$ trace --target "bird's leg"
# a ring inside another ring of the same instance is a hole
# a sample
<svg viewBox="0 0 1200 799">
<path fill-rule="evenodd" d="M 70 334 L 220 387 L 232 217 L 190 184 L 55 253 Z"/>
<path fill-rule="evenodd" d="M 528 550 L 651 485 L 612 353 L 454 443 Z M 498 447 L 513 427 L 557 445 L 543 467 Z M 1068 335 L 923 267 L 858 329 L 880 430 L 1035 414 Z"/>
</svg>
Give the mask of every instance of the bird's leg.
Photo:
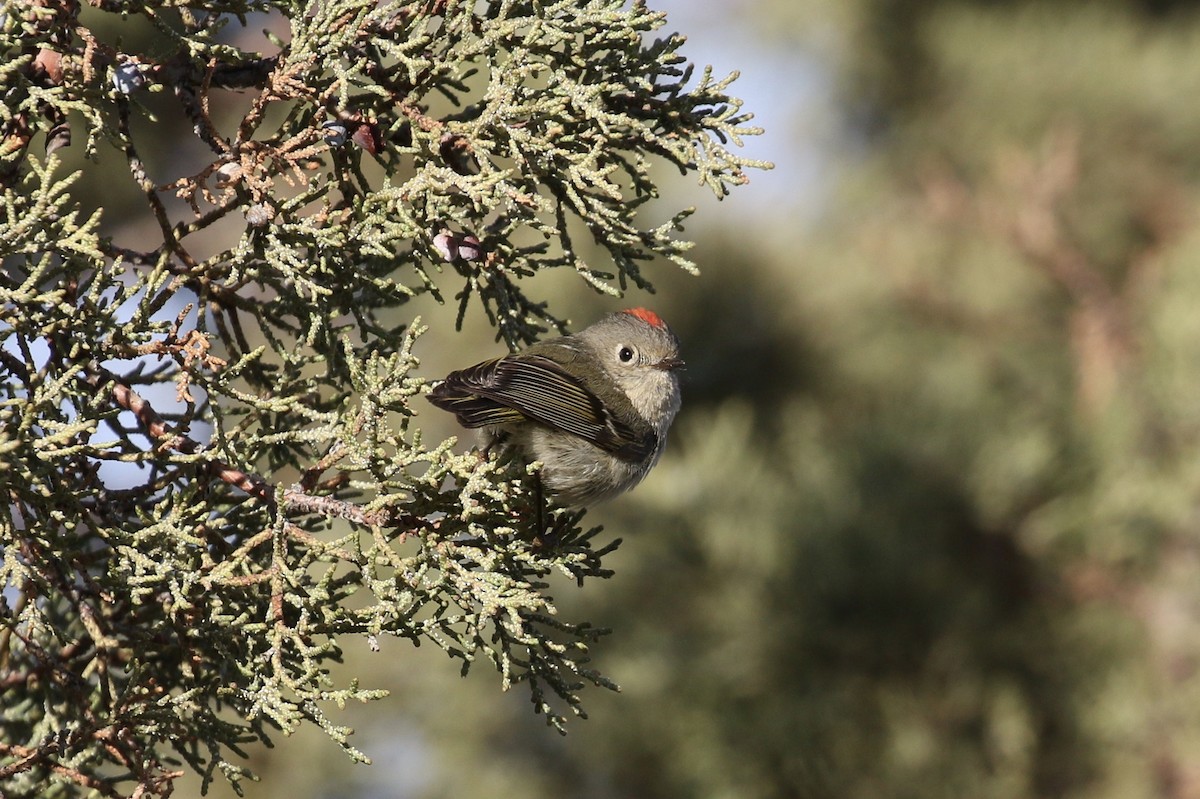
<svg viewBox="0 0 1200 799">
<path fill-rule="evenodd" d="M 557 532 L 553 527 L 553 519 L 549 518 L 550 504 L 545 489 L 540 470 L 534 473 L 534 500 L 536 504 L 536 532 L 532 541 L 533 547 L 538 550 L 542 550 L 555 547 L 558 542 Z"/>
<path fill-rule="evenodd" d="M 538 538 L 542 537 L 545 531 L 544 512 L 544 499 L 543 486 L 540 468 L 535 474 L 535 499 L 537 511 L 537 522 Z"/>
<path fill-rule="evenodd" d="M 493 450 L 503 445 L 507 436 L 503 433 L 494 433 L 490 431 L 486 436 L 486 442 L 483 447 L 476 450 L 478 456 L 481 462 L 485 461 L 491 458 Z"/>
</svg>

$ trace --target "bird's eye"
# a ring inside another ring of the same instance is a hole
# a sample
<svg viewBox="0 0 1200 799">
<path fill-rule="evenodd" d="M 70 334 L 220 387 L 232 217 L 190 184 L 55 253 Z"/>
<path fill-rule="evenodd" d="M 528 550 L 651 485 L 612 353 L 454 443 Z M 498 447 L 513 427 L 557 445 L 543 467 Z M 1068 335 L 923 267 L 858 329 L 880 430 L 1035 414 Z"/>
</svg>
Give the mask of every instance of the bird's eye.
<svg viewBox="0 0 1200 799">
<path fill-rule="evenodd" d="M 618 348 L 618 357 L 621 362 L 628 363 L 634 360 L 635 352 L 631 346 L 623 345 Z"/>
</svg>

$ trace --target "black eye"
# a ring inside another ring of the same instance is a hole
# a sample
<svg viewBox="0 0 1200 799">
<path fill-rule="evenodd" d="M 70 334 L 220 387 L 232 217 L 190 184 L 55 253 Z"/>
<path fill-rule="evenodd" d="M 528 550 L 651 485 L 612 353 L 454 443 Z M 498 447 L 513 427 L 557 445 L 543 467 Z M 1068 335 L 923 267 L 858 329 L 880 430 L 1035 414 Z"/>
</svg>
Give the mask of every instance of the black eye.
<svg viewBox="0 0 1200 799">
<path fill-rule="evenodd" d="M 628 363 L 634 359 L 635 353 L 631 347 L 623 345 L 618 349 L 618 357 L 621 362 Z"/>
</svg>

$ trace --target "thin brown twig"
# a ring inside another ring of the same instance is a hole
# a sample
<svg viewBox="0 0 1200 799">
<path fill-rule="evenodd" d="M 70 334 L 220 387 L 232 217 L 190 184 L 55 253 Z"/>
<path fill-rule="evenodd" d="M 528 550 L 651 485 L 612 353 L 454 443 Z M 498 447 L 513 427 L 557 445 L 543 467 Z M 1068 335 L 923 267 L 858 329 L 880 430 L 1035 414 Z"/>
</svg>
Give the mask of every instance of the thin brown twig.
<svg viewBox="0 0 1200 799">
<path fill-rule="evenodd" d="M 283 507 L 304 512 L 311 512 L 332 518 L 342 518 L 364 526 L 375 527 L 391 527 L 406 526 L 415 528 L 432 526 L 429 521 L 410 513 L 390 508 L 386 508 L 376 511 L 366 511 L 355 504 L 331 497 L 310 495 L 295 486 L 283 491 L 282 502 Z"/>
<path fill-rule="evenodd" d="M 130 114 L 130 101 L 123 96 L 117 96 L 118 130 L 132 177 L 144 193 L 161 230 L 166 247 L 180 259 L 188 268 L 193 269 L 197 266 L 195 259 L 186 251 L 177 237 L 165 207 L 158 195 L 157 187 L 150 179 L 144 163 L 138 154 L 133 141 L 129 122 Z"/>
<path fill-rule="evenodd" d="M 51 754 L 58 749 L 52 742 L 42 749 L 34 749 L 16 744 L 0 743 L 0 754 L 13 754 L 21 759 L 0 770 L 0 779 L 25 771 L 40 762 L 45 763 L 48 768 L 55 773 L 65 777 L 75 784 L 88 788 L 104 796 L 120 799 L 120 794 L 108 781 L 95 778 L 57 762 L 50 761 Z M 9 771 L 15 766 L 21 766 L 15 770 Z"/>
<path fill-rule="evenodd" d="M 202 448 L 198 442 L 188 436 L 175 433 L 152 405 L 118 377 L 100 366 L 93 373 L 81 375 L 81 379 L 94 390 L 99 391 L 107 388 L 116 404 L 134 413 L 142 427 L 158 445 L 190 455 L 199 453 Z M 207 460 L 209 468 L 218 479 L 259 499 L 271 503 L 275 501 L 274 490 L 260 477 L 232 466 L 217 458 Z"/>
<path fill-rule="evenodd" d="M 27 579 L 22 586 L 15 606 L 11 614 L 12 623 L 0 630 L 0 672 L 4 671 L 7 667 L 10 655 L 9 646 L 14 627 L 17 623 L 27 604 L 29 597 L 30 584 Z"/>
</svg>

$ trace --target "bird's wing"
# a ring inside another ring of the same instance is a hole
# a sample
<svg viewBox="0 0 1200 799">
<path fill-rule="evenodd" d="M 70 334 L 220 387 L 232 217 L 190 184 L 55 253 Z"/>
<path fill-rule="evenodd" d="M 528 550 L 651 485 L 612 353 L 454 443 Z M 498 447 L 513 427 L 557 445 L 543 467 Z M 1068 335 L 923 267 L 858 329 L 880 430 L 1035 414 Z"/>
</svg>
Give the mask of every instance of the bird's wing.
<svg viewBox="0 0 1200 799">
<path fill-rule="evenodd" d="M 495 366 L 501 359 L 494 359 L 450 374 L 432 389 L 428 398 L 434 405 L 453 414 L 461 425 L 468 428 L 490 427 L 526 421 L 527 417 L 517 408 L 509 404 L 504 404 L 478 391 L 494 383 L 491 373 Z"/>
<path fill-rule="evenodd" d="M 638 461 L 648 456 L 657 447 L 657 436 L 648 424 L 624 423 L 613 415 L 598 397 L 554 360 L 538 354 L 516 354 L 484 362 L 450 374 L 429 395 L 430 402 L 453 413 L 463 426 L 472 428 L 501 425 L 528 420 L 575 435 L 622 459 Z"/>
</svg>

